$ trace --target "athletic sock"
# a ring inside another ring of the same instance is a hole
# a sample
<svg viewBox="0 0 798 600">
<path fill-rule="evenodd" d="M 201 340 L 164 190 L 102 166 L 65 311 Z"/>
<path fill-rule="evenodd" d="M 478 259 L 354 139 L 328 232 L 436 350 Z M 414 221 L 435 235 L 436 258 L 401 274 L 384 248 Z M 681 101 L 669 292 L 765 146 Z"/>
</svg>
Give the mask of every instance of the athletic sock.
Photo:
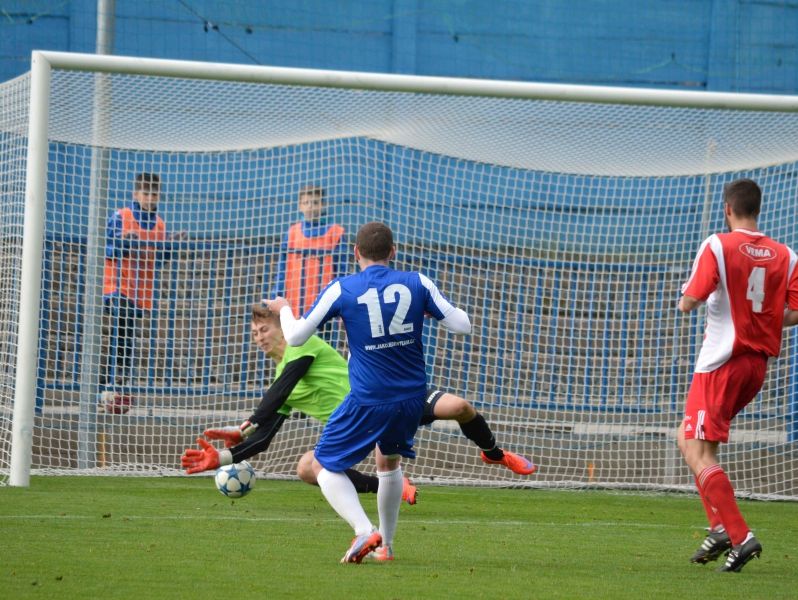
<svg viewBox="0 0 798 600">
<path fill-rule="evenodd" d="M 711 504 L 707 499 L 706 496 L 699 483 L 699 478 L 695 475 L 694 481 L 707 516 L 710 529 L 716 532 L 721 531 L 723 527 L 717 510 Z"/>
<path fill-rule="evenodd" d="M 460 427 L 464 435 L 478 446 L 485 454 L 489 459 L 497 461 L 502 459 L 504 455 L 502 449 L 497 446 L 495 438 L 490 428 L 482 415 L 479 412 L 473 419 L 465 423 L 459 423 Z"/>
<path fill-rule="evenodd" d="M 348 469 L 343 472 L 350 480 L 359 494 L 368 493 L 377 493 L 379 485 L 379 481 L 378 477 L 371 475 L 367 475 L 356 470 L 352 469 Z"/>
<path fill-rule="evenodd" d="M 356 535 L 369 534 L 374 528 L 361 505 L 354 485 L 346 475 L 340 472 L 331 472 L 322 468 L 317 477 L 319 486 L 325 498 L 333 509 L 352 526 Z"/>
<path fill-rule="evenodd" d="M 398 521 L 399 511 L 402 501 L 403 478 L 401 466 L 392 471 L 384 472 L 378 472 L 379 486 L 377 497 L 380 531 L 383 539 L 382 545 L 392 545 Z"/>
<path fill-rule="evenodd" d="M 711 506 L 717 509 L 720 520 L 725 528 L 733 545 L 741 544 L 748 534 L 749 529 L 740 511 L 735 498 L 733 488 L 728 477 L 720 465 L 716 464 L 705 468 L 698 476 L 699 484 Z"/>
</svg>

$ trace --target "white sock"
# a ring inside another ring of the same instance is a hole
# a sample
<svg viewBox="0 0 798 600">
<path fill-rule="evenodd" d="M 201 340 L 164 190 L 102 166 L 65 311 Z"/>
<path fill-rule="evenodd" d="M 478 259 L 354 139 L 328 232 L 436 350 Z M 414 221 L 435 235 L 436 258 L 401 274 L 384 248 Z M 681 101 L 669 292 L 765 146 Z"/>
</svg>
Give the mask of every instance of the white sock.
<svg viewBox="0 0 798 600">
<path fill-rule="evenodd" d="M 392 544 L 398 521 L 399 511 L 402 501 L 403 480 L 402 469 L 399 467 L 393 471 L 383 472 L 378 472 L 379 484 L 377 497 L 380 531 L 383 539 L 382 544 L 388 546 Z"/>
<path fill-rule="evenodd" d="M 344 473 L 330 471 L 323 469 L 318 473 L 317 482 L 326 500 L 337 513 L 353 527 L 356 536 L 370 533 L 374 528 L 361 505 L 355 487 Z"/>
</svg>

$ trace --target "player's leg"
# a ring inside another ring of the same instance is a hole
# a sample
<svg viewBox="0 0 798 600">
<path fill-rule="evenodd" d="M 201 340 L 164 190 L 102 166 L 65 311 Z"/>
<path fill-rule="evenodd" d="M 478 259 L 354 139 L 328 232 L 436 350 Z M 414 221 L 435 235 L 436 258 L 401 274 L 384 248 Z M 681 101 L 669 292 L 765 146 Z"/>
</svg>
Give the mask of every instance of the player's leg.
<svg viewBox="0 0 798 600">
<path fill-rule="evenodd" d="M 401 467 L 401 458 L 416 458 L 413 448 L 414 438 L 422 418 L 424 407 L 424 395 L 416 399 L 392 404 L 389 410 L 388 419 L 380 435 L 378 444 L 375 450 L 375 459 L 380 480 L 378 495 L 378 510 L 383 543 L 373 556 L 379 560 L 393 560 L 392 546 L 398 522 L 399 510 L 403 497 L 404 480 Z"/>
<path fill-rule="evenodd" d="M 731 548 L 731 542 L 721 521 L 719 513 L 716 508 L 712 506 L 701 486 L 699 478 L 694 475 L 694 481 L 706 513 L 709 522 L 708 533 L 701 545 L 690 559 L 691 562 L 701 564 L 716 560 Z M 685 423 L 684 420 L 677 430 L 677 444 L 686 461 L 689 454 L 692 460 L 701 461 L 700 455 L 693 457 L 686 442 L 684 433 Z M 716 460 L 714 454 L 702 460 Z"/>
<path fill-rule="evenodd" d="M 379 487 L 377 498 L 380 532 L 382 536 L 382 547 L 376 551 L 375 556 L 378 560 L 393 560 L 392 544 L 398 523 L 399 509 L 403 499 L 403 478 L 401 466 L 401 456 L 397 454 L 387 456 L 383 454 L 378 446 L 375 450 L 375 459 L 379 481 Z"/>
<path fill-rule="evenodd" d="M 466 399 L 455 395 L 437 390 L 428 394 L 425 406 L 425 414 L 422 420 L 421 425 L 439 419 L 457 421 L 464 435 L 482 450 L 481 455 L 483 462 L 490 464 L 501 464 L 518 474 L 528 475 L 533 473 L 538 469 L 532 462 L 520 455 L 504 450 L 497 445 L 495 436 L 484 418 Z"/>
<path fill-rule="evenodd" d="M 350 467 L 343 472 L 350 480 L 359 494 L 371 493 L 377 494 L 379 486 L 379 477 L 372 475 L 368 475 Z M 298 477 L 303 481 L 312 485 L 318 485 L 315 474 L 312 469 L 313 451 L 307 451 L 300 459 L 296 468 Z M 411 505 L 415 504 L 417 500 L 417 489 L 407 477 L 403 477 L 403 485 L 402 500 Z"/>
<path fill-rule="evenodd" d="M 687 464 L 698 480 L 698 486 L 711 507 L 715 508 L 733 546 L 721 571 L 738 571 L 752 558 L 760 555 L 762 548 L 750 530 L 739 509 L 730 480 L 717 460 L 717 450 L 719 443 L 727 441 L 730 424 L 733 417 L 756 396 L 763 383 L 766 369 L 766 357 L 758 355 L 742 355 L 733 358 L 712 373 L 695 373 L 688 396 L 685 416 L 679 439 L 679 447 Z"/>
<path fill-rule="evenodd" d="M 382 431 L 381 427 L 387 422 L 385 406 L 358 406 L 351 402 L 348 395 L 331 417 L 324 429 L 315 449 L 311 469 L 325 498 L 330 505 L 354 530 L 355 537 L 341 562 L 360 563 L 363 557 L 380 545 L 382 539 L 380 533 L 376 531 L 361 505 L 354 485 L 343 471 L 363 460 L 373 449 Z"/>
</svg>

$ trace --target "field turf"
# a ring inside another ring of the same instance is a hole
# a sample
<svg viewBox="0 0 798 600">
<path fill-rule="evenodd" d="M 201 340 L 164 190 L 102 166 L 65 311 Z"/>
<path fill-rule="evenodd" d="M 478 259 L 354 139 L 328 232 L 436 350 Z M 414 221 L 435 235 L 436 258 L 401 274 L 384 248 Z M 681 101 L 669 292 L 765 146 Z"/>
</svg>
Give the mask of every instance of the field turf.
<svg viewBox="0 0 798 600">
<path fill-rule="evenodd" d="M 717 563 L 699 567 L 687 561 L 703 538 L 703 512 L 698 498 L 686 495 L 645 495 L 600 491 L 550 491 L 421 486 L 418 505 L 402 507 L 393 563 L 338 564 L 351 539 L 351 529 L 330 510 L 317 489 L 298 482 L 259 480 L 253 493 L 234 502 L 218 494 L 209 478 L 34 477 L 28 489 L 0 487 L 0 597 L 12 599 L 223 599 L 324 598 L 414 599 L 427 598 L 674 598 L 692 596 L 705 598 L 782 599 L 798 598 L 798 503 L 740 502 L 743 511 L 765 548 L 761 559 L 750 562 L 740 574 L 714 572 Z M 360 496 L 376 523 L 376 495 Z"/>
</svg>

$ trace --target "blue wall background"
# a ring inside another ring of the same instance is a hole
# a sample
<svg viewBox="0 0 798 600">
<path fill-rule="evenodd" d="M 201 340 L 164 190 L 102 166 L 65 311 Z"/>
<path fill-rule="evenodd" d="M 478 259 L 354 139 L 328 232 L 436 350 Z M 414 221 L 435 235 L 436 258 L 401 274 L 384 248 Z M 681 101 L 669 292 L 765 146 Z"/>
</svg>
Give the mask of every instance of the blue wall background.
<svg viewBox="0 0 798 600">
<path fill-rule="evenodd" d="M 798 6 L 795 2 L 754 0 L 571 0 L 491 0 L 237 0 L 117 0 L 113 52 L 120 55 L 318 68 L 537 81 L 794 94 L 798 89 Z M 0 1 L 0 81 L 27 71 L 32 49 L 94 52 L 96 36 L 96 0 Z"/>
<path fill-rule="evenodd" d="M 798 93 L 798 3 L 773 0 L 573 0 L 569 2 L 552 0 L 257 0 L 116 0 L 114 54 L 148 57 L 329 69 L 588 84 L 791 94 Z M 425 180 L 419 164 L 430 159 L 415 151 L 365 142 L 358 186 L 346 184 L 349 163 L 321 162 L 316 166 L 315 179 L 344 192 L 334 198 L 338 215 L 351 231 L 365 216 L 403 223 L 403 237 L 429 244 L 431 232 L 446 232 L 437 240 L 447 245 L 475 239 L 467 228 L 490 223 L 480 238 L 485 246 L 518 246 L 544 238 L 548 231 L 557 230 L 563 243 L 584 244 L 583 227 L 612 229 L 620 223 L 649 228 L 651 212 L 670 196 L 637 180 L 592 183 L 603 193 L 563 202 L 569 184 L 545 175 L 442 160 L 435 180 Z M 302 173 L 285 176 L 289 150 L 277 148 L 256 157 L 242 156 L 234 160 L 253 161 L 252 188 L 232 185 L 201 173 L 218 172 L 211 162 L 167 179 L 164 212 L 175 229 L 187 229 L 196 243 L 218 242 L 225 232 L 207 227 L 235 220 L 240 231 L 257 238 L 272 238 L 295 218 L 296 190 L 306 182 Z M 32 49 L 94 52 L 97 32 L 96 0 L 0 1 L 0 81 L 27 72 Z M 73 201 L 88 196 L 87 158 L 76 154 L 51 174 L 48 214 L 61 214 L 59 221 L 47 221 L 50 240 L 61 240 L 86 233 L 85 206 Z M 665 244 L 685 239 L 685 267 L 698 237 L 703 183 L 689 179 L 679 183 L 690 226 L 666 234 Z M 110 191 L 109 206 L 117 206 L 130 197 L 130 174 L 153 163 L 168 163 L 166 156 L 119 157 L 119 186 Z M 466 170 L 471 178 L 456 189 L 457 211 L 445 212 L 434 205 Z M 496 181 L 513 180 L 514 195 L 504 195 L 500 206 L 494 202 Z M 389 167 L 389 177 L 368 171 L 375 153 Z M 795 246 L 793 230 L 779 236 Z M 401 212 L 397 207 L 399 198 L 410 199 Z M 582 246 L 579 251 L 600 251 Z"/>
</svg>

